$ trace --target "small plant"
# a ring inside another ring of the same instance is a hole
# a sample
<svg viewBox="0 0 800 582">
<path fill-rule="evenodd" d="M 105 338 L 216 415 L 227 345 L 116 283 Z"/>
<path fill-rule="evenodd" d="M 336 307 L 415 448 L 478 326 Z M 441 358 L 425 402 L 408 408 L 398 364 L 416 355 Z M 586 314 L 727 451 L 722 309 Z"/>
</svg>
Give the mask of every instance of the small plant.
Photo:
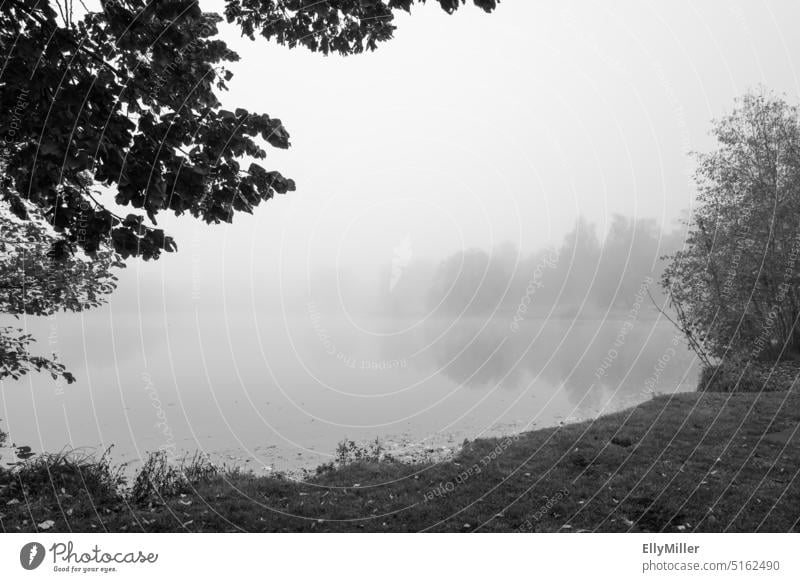
<svg viewBox="0 0 800 582">
<path fill-rule="evenodd" d="M 137 471 L 129 494 L 131 499 L 137 503 L 159 500 L 179 494 L 191 492 L 198 483 L 209 480 L 219 474 L 219 468 L 215 465 L 204 455 L 198 452 L 190 457 L 185 457 L 176 465 L 171 463 L 165 451 L 157 451 L 149 454 L 142 467 Z"/>
<path fill-rule="evenodd" d="M 364 444 L 345 439 L 337 444 L 334 461 L 320 465 L 316 470 L 317 474 L 322 474 L 357 463 L 367 463 L 390 462 L 394 460 L 391 455 L 387 454 L 378 437 L 374 441 Z"/>
<path fill-rule="evenodd" d="M 360 444 L 350 440 L 343 440 L 337 445 L 336 454 L 336 463 L 340 466 L 344 466 L 352 463 L 365 461 L 370 462 L 377 462 L 381 460 L 384 454 L 384 449 L 377 437 L 374 441 L 367 444 Z"/>
</svg>

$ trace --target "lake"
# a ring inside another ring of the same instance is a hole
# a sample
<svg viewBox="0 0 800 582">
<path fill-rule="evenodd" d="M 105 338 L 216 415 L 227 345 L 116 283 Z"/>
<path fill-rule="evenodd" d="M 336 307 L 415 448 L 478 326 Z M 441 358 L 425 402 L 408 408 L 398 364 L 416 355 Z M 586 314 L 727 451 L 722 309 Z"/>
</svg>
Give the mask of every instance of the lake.
<svg viewBox="0 0 800 582">
<path fill-rule="evenodd" d="M 401 457 L 424 451 L 434 455 L 451 451 L 465 439 L 493 436 L 588 419 L 629 407 L 659 394 L 695 389 L 698 364 L 672 326 L 661 318 L 642 319 L 524 320 L 513 326 L 511 315 L 453 320 L 328 316 L 312 302 L 302 314 L 269 316 L 180 312 L 163 317 L 114 314 L 107 306 L 89 318 L 67 314 L 54 321 L 38 320 L 31 328 L 44 351 L 49 340 L 78 378 L 78 383 L 61 386 L 41 374 L 3 384 L 0 417 L 14 442 L 53 452 L 68 446 L 99 450 L 112 445 L 114 458 L 134 464 L 147 452 L 161 448 L 178 454 L 202 449 L 218 461 L 247 466 L 257 472 L 311 468 L 329 459 L 342 439 L 364 442 L 379 438 L 385 447 Z"/>
</svg>

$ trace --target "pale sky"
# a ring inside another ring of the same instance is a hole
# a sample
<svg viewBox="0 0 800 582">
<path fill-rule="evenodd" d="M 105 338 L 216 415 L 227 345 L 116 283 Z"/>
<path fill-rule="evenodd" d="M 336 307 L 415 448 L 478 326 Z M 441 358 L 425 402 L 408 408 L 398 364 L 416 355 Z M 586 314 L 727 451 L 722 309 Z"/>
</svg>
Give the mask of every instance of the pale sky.
<svg viewBox="0 0 800 582">
<path fill-rule="evenodd" d="M 700 3 L 688 1 L 506 0 L 490 15 L 470 5 L 449 17 L 433 2 L 398 17 L 396 37 L 374 53 L 342 58 L 242 38 L 234 25 L 222 25 L 222 36 L 241 56 L 222 101 L 229 108 L 243 107 L 281 119 L 291 134 L 292 147 L 285 151 L 268 148 L 267 168 L 279 170 L 297 182 L 297 191 L 263 204 L 253 215 L 237 215 L 233 225 L 208 226 L 189 217 L 160 216 L 159 224 L 177 239 L 180 250 L 156 262 L 130 261 L 110 310 L 158 318 L 174 309 L 279 310 L 278 299 L 305 286 L 313 273 L 370 277 L 389 268 L 399 249 L 411 259 L 437 260 L 471 246 L 487 250 L 511 244 L 524 252 L 558 242 L 580 214 L 603 231 L 614 214 L 655 218 L 669 229 L 693 202 L 691 151 L 711 148 L 710 120 L 731 110 L 735 98 L 760 84 L 796 102 L 800 89 L 794 58 L 800 54 L 800 39 L 794 30 L 800 11 L 796 1 L 713 0 Z M 204 10 L 223 12 L 222 0 L 202 0 Z"/>
<path fill-rule="evenodd" d="M 242 55 L 224 103 L 279 117 L 291 133 L 293 147 L 287 151 L 271 150 L 266 164 L 297 180 L 298 191 L 259 207 L 254 217 L 238 216 L 233 226 L 205 227 L 188 219 L 166 220 L 182 251 L 138 273 L 156 277 L 165 268 L 183 270 L 200 256 L 209 276 L 217 278 L 223 261 L 226 281 L 250 280 L 251 272 L 278 269 L 289 279 L 304 276 L 306 264 L 371 270 L 391 259 L 392 249 L 408 237 L 415 256 L 439 257 L 466 247 L 490 248 L 508 241 L 526 250 L 558 241 L 580 213 L 603 229 L 614 213 L 652 217 L 670 226 L 692 202 L 690 150 L 708 150 L 710 120 L 730 110 L 736 97 L 760 84 L 795 99 L 800 90 L 794 60 L 800 53 L 800 40 L 793 30 L 800 8 L 792 1 L 559 1 L 506 1 L 490 16 L 471 5 L 449 17 L 432 2 L 398 18 L 397 37 L 374 53 L 346 58 L 330 57 L 240 38 L 235 28 L 225 25 L 224 38 Z M 222 2 L 201 2 L 206 10 Z"/>
</svg>

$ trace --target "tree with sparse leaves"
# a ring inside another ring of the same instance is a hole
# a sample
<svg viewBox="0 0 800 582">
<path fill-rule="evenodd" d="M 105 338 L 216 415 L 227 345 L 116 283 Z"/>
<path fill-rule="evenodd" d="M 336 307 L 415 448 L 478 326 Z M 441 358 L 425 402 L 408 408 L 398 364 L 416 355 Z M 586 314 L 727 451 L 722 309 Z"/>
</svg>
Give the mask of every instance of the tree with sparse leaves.
<svg viewBox="0 0 800 582">
<path fill-rule="evenodd" d="M 719 144 L 714 151 L 699 156 L 697 174 L 698 198 L 689 223 L 685 247 L 671 256 L 661 282 L 677 313 L 677 322 L 695 350 L 707 364 L 724 359 L 741 362 L 800 356 L 800 109 L 779 98 L 763 92 L 744 95 L 731 114 L 715 122 L 713 133 Z"/>
</svg>

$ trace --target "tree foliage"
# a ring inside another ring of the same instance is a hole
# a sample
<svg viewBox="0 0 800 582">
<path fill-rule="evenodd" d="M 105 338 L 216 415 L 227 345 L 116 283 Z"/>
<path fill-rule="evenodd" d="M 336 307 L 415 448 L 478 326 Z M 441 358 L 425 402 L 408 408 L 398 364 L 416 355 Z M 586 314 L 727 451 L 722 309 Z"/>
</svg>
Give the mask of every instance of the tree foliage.
<svg viewBox="0 0 800 582">
<path fill-rule="evenodd" d="M 117 279 L 112 270 L 125 266 L 119 255 L 106 247 L 95 252 L 93 257 L 88 257 L 59 236 L 42 220 L 32 220 L 37 211 L 26 207 L 27 221 L 0 211 L 0 312 L 14 316 L 50 316 L 59 311 L 81 311 L 99 306 L 115 288 Z M 7 377 L 17 379 L 28 372 L 43 371 L 50 373 L 54 379 L 62 378 L 70 383 L 75 379 L 54 356 L 49 357 L 32 355 L 29 350 L 35 338 L 19 326 L 0 326 L 0 379 Z"/>
<path fill-rule="evenodd" d="M 38 372 L 43 371 L 49 373 L 54 380 L 62 378 L 69 383 L 75 382 L 75 377 L 57 360 L 55 356 L 49 357 L 34 355 L 30 353 L 31 344 L 36 341 L 31 334 L 25 333 L 24 329 L 11 326 L 1 326 L 0 331 L 0 379 L 6 378 L 17 379 L 30 372 Z"/>
<path fill-rule="evenodd" d="M 105 297 L 115 289 L 117 278 L 113 273 L 113 268 L 123 268 L 124 264 L 116 253 L 107 248 L 99 249 L 92 258 L 77 252 L 61 239 L 56 236 L 48 226 L 40 221 L 21 221 L 12 217 L 0 215 L 0 310 L 3 314 L 45 316 L 61 311 L 79 312 L 101 305 Z"/>
<path fill-rule="evenodd" d="M 229 0 L 226 4 L 225 14 L 229 22 L 237 22 L 245 35 L 252 39 L 258 34 L 268 39 L 290 47 L 301 45 L 313 51 L 348 55 L 376 49 L 379 43 L 391 39 L 396 28 L 394 18 L 397 11 L 409 12 L 415 0 L 340 0 L 336 1 L 302 0 Z M 436 0 L 447 13 L 452 14 L 467 0 Z M 499 0 L 474 0 L 474 4 L 487 12 L 494 10 Z M 424 4 L 426 0 L 416 0 L 417 4 Z"/>
<path fill-rule="evenodd" d="M 0 43 L 6 58 L 0 79 L 0 149 L 5 160 L 3 200 L 21 218 L 25 219 L 23 200 L 39 207 L 58 233 L 92 254 L 106 241 L 123 257 L 157 258 L 162 251 L 176 250 L 175 241 L 156 225 L 159 213 L 189 214 L 208 223 L 231 222 L 236 212 L 249 212 L 274 196 L 296 190 L 294 181 L 258 163 L 267 156 L 266 147 L 289 148 L 289 134 L 280 119 L 239 108 L 232 111 L 222 108 L 219 96 L 233 76 L 226 66 L 240 58 L 217 36 L 221 15 L 203 11 L 195 0 L 148 2 L 144 0 L 105 0 L 101 9 L 75 17 L 71 1 L 6 0 L 0 9 Z M 281 0 L 229 0 L 224 15 L 248 36 L 260 35 L 291 46 L 301 45 L 324 53 L 352 54 L 372 49 L 392 37 L 394 12 L 411 8 L 413 0 L 333 0 L 327 1 Z M 445 10 L 453 12 L 464 0 L 438 0 Z M 115 213 L 109 198 L 119 207 L 131 207 L 135 211 L 125 215 Z M 495 0 L 473 0 L 485 10 L 493 9 Z M 280 87 L 279 79 L 269 79 L 269 89 Z"/>
<path fill-rule="evenodd" d="M 740 99 L 732 113 L 714 123 L 713 134 L 719 143 L 714 151 L 698 156 L 697 184 L 698 192 L 697 204 L 688 223 L 688 234 L 685 248 L 672 255 L 662 283 L 677 311 L 678 323 L 697 352 L 706 359 L 730 357 L 760 359 L 777 356 L 800 355 L 800 331 L 797 326 L 800 304 L 800 133 L 799 108 L 764 92 L 749 94 Z"/>
</svg>

